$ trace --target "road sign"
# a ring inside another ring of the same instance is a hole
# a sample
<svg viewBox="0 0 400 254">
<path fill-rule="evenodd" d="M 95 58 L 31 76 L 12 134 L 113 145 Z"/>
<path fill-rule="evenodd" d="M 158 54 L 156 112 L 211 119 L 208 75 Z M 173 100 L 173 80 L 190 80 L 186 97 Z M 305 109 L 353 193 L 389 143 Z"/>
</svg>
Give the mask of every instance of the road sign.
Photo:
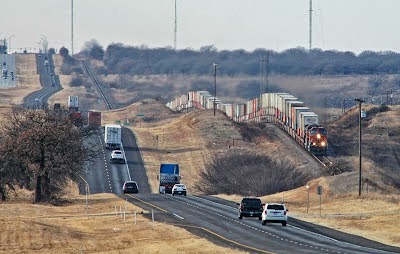
<svg viewBox="0 0 400 254">
<path fill-rule="evenodd" d="M 143 117 L 145 115 L 140 113 L 138 114 L 136 114 L 136 116 L 140 116 Z"/>
<path fill-rule="evenodd" d="M 318 195 L 322 195 L 322 186 L 317 186 L 317 193 Z"/>
</svg>

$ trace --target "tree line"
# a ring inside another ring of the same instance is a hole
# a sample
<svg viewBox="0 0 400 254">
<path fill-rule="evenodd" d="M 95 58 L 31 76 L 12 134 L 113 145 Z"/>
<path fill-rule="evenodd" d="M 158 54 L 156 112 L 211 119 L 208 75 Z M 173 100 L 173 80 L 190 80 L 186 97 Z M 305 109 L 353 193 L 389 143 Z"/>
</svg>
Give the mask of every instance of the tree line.
<svg viewBox="0 0 400 254">
<path fill-rule="evenodd" d="M 175 50 L 169 47 L 161 48 L 149 48 L 145 46 L 129 46 L 118 43 L 109 44 L 105 50 L 97 41 L 93 40 L 86 43 L 80 54 L 93 59 L 104 61 L 104 66 L 99 69 L 100 74 L 128 74 L 135 75 L 158 74 L 175 74 L 209 75 L 212 71 L 212 63 L 219 63 L 218 69 L 221 74 L 231 76 L 240 74 L 251 75 L 260 75 L 260 65 L 264 65 L 269 73 L 280 75 L 343 75 L 396 74 L 400 73 L 400 54 L 392 51 L 377 52 L 371 51 L 365 51 L 359 54 L 348 51 L 314 49 L 310 50 L 301 47 L 289 49 L 281 52 L 265 49 L 259 49 L 248 51 L 242 49 L 234 50 L 217 50 L 213 45 L 201 47 L 198 51 L 190 48 Z M 266 59 L 261 62 L 261 58 Z"/>
</svg>

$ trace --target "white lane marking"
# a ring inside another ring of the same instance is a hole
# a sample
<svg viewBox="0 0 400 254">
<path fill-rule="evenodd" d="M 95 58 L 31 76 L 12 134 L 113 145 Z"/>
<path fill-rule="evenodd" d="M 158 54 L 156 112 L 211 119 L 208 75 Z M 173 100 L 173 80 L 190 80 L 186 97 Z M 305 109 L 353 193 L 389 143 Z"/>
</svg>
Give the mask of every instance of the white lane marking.
<svg viewBox="0 0 400 254">
<path fill-rule="evenodd" d="M 132 180 L 130 174 L 129 165 L 128 167 L 126 156 L 122 143 L 121 142 L 121 146 L 124 156 L 126 169 L 128 174 L 129 180 L 130 181 Z"/>
<path fill-rule="evenodd" d="M 299 230 L 302 231 L 310 233 L 326 239 L 329 240 L 340 243 L 345 243 L 345 244 L 354 246 L 358 248 L 363 248 L 375 251 L 378 251 L 388 253 L 394 253 L 388 251 L 370 248 L 368 247 L 361 246 L 343 241 L 338 240 L 310 231 L 296 227 L 297 226 L 288 225 L 288 226 Z M 202 200 L 205 202 L 216 204 L 222 206 L 228 207 L 233 209 L 235 210 L 237 209 L 230 206 L 218 203 L 217 202 L 202 198 L 195 196 L 191 196 L 189 197 L 194 198 Z M 244 224 L 243 224 L 239 222 L 239 224 L 246 225 Z M 331 250 L 327 250 L 325 251 L 329 251 Z M 273 236 L 275 236 L 274 234 Z M 296 244 L 298 244 L 297 242 Z M 310 247 L 312 247 L 311 245 Z"/>
<path fill-rule="evenodd" d="M 243 226 L 250 228 L 254 230 L 254 226 L 249 225 L 231 218 L 223 215 L 216 212 L 213 212 L 204 208 L 188 203 L 187 201 L 175 199 L 171 197 L 167 196 L 164 196 L 165 198 L 172 199 L 189 206 L 194 207 L 200 210 L 213 214 L 218 215 L 232 221 L 237 223 Z M 223 206 L 225 206 L 234 209 L 233 207 L 217 203 L 217 202 L 206 200 L 208 199 L 199 198 L 194 196 L 190 196 L 190 197 L 195 198 L 197 198 L 205 201 L 209 203 L 217 204 Z M 276 235 L 272 235 L 276 238 L 282 241 L 287 241 L 289 240 Z M 307 247 L 312 248 L 318 248 L 320 247 L 308 245 L 310 246 Z M 326 252 L 333 252 L 335 251 L 331 250 L 327 249 Z M 272 234 L 268 232 L 264 232 L 267 234 L 271 236 Z M 294 242 L 295 245 L 299 245 L 298 242 Z"/>
<path fill-rule="evenodd" d="M 375 249 L 367 247 L 357 245 L 352 243 L 347 243 L 349 242 L 342 241 L 325 236 L 314 232 L 308 231 L 307 230 L 296 227 L 297 226 L 287 225 L 289 226 L 296 229 L 313 234 L 331 241 L 338 242 L 353 246 L 359 248 L 364 248 L 370 250 L 383 252 L 388 253 L 395 253 L 393 252 L 383 250 Z"/>
<path fill-rule="evenodd" d="M 173 214 L 174 216 L 179 218 L 179 219 L 183 220 L 184 218 L 174 213 Z"/>
</svg>

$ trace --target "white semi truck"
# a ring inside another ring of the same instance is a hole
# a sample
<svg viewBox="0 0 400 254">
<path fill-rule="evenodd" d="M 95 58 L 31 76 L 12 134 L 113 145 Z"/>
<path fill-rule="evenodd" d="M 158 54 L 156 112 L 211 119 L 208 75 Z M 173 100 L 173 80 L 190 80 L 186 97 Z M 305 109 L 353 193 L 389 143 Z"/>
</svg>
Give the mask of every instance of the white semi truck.
<svg viewBox="0 0 400 254">
<path fill-rule="evenodd" d="M 106 124 L 105 127 L 104 135 L 104 139 L 105 145 L 107 149 L 120 149 L 121 145 L 121 126 L 117 124 Z"/>
</svg>

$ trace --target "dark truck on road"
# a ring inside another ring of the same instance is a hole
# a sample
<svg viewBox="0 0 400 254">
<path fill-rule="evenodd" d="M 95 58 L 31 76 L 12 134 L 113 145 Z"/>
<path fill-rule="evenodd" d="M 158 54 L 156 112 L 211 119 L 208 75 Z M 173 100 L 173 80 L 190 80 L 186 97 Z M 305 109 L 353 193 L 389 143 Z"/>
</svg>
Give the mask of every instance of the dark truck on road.
<svg viewBox="0 0 400 254">
<path fill-rule="evenodd" d="M 242 203 L 237 203 L 239 206 L 239 219 L 241 219 L 244 217 L 258 217 L 259 220 L 263 219 L 262 218 L 263 206 L 261 200 L 258 198 L 243 198 L 241 202 Z"/>
</svg>

